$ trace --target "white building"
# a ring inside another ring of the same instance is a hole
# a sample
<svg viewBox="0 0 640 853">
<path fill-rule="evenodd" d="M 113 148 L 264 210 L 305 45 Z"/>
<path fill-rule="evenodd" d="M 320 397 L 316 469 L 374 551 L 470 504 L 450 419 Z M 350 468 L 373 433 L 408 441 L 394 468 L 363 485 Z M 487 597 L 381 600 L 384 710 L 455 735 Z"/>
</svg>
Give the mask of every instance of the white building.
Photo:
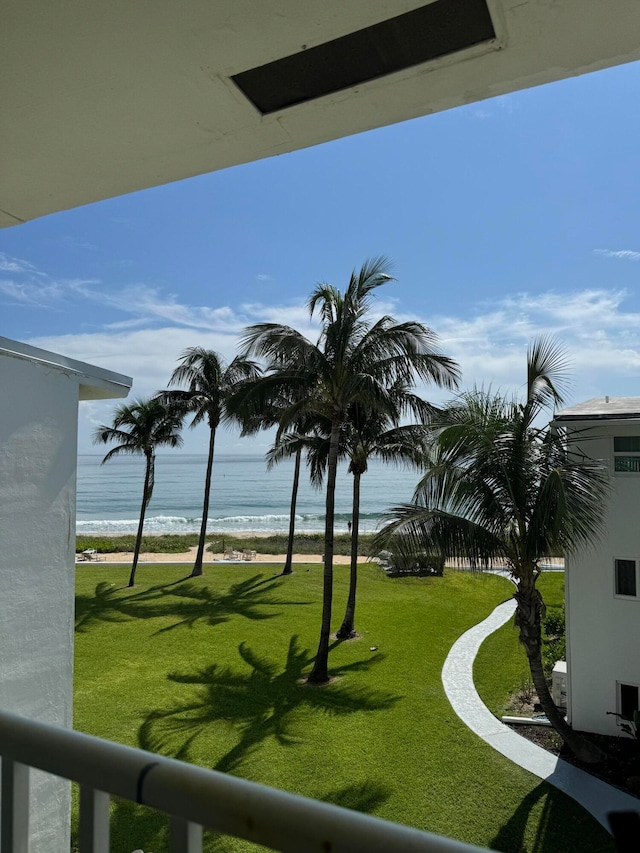
<svg viewBox="0 0 640 853">
<path fill-rule="evenodd" d="M 602 398 L 590 400 L 564 410 L 553 419 L 557 426 L 566 429 L 572 443 L 590 457 L 605 460 L 609 468 L 611 481 L 610 499 L 602 509 L 606 525 L 604 537 L 591 548 L 567 556 L 565 582 L 568 706 L 568 718 L 574 729 L 620 736 L 620 721 L 612 712 L 628 717 L 639 708 L 640 676 L 640 398 Z"/>
<path fill-rule="evenodd" d="M 127 377 L 0 337 L 0 575 L 1 583 L 0 626 L 0 708 L 44 722 L 70 727 L 72 722 L 75 526 L 78 401 L 83 400 L 126 397 L 132 381 Z M 37 806 L 34 810 L 33 851 L 69 850 L 69 786 L 55 778 L 38 776 L 31 785 Z"/>
</svg>

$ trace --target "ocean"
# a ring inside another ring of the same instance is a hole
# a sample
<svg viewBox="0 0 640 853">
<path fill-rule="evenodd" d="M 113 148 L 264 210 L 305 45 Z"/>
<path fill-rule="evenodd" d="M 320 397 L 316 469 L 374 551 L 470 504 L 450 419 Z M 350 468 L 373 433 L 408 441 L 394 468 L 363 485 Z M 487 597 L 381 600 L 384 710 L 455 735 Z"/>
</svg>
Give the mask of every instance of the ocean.
<svg viewBox="0 0 640 853">
<path fill-rule="evenodd" d="M 267 472 L 264 456 L 220 455 L 215 457 L 208 525 L 209 532 L 286 532 L 288 527 L 294 461 L 288 460 Z M 77 507 L 76 529 L 78 534 L 102 534 L 135 533 L 138 522 L 144 475 L 144 459 L 136 457 L 117 457 L 101 466 L 101 455 L 79 455 L 78 460 Z M 203 487 L 207 456 L 177 453 L 157 455 L 154 492 L 145 518 L 145 533 L 177 533 L 199 532 L 202 516 Z M 418 472 L 373 461 L 361 480 L 360 532 L 374 532 L 381 524 L 381 514 L 391 506 L 409 501 L 419 477 Z M 297 532 L 319 532 L 324 530 L 324 491 L 312 488 L 303 465 L 296 514 Z M 344 466 L 340 468 L 337 479 L 335 533 L 346 532 L 351 513 L 353 478 Z"/>
</svg>

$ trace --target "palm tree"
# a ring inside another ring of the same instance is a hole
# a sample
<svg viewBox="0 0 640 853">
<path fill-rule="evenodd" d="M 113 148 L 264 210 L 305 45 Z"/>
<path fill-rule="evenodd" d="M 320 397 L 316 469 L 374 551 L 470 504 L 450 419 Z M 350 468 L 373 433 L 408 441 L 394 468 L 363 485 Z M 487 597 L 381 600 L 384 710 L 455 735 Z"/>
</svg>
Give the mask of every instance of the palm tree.
<svg viewBox="0 0 640 853">
<path fill-rule="evenodd" d="M 94 432 L 94 443 L 117 443 L 105 456 L 102 465 L 117 455 L 130 454 L 143 454 L 146 462 L 142 502 L 131 571 L 128 586 L 133 588 L 141 543 L 145 514 L 154 488 L 155 457 L 156 449 L 161 446 L 178 447 L 183 443 L 180 433 L 182 422 L 182 414 L 174 408 L 164 405 L 158 398 L 136 400 L 132 404 L 119 406 L 115 411 L 111 426 L 101 425 Z"/>
<path fill-rule="evenodd" d="M 384 316 L 374 322 L 371 316 L 371 294 L 375 289 L 391 280 L 388 272 L 389 264 L 383 257 L 366 262 L 358 272 L 353 271 L 345 293 L 327 283 L 317 284 L 308 301 L 309 316 L 319 313 L 321 325 L 319 338 L 315 344 L 291 327 L 279 324 L 259 324 L 248 328 L 243 336 L 247 354 L 266 359 L 268 375 L 256 383 L 249 394 L 266 403 L 285 388 L 296 400 L 281 417 L 280 429 L 283 433 L 302 416 L 326 418 L 329 424 L 329 447 L 327 465 L 324 547 L 323 614 L 318 650 L 309 679 L 310 683 L 325 683 L 328 679 L 328 660 L 333 584 L 333 537 L 336 476 L 341 434 L 349 405 L 358 401 L 379 411 L 393 413 L 394 407 L 389 389 L 398 381 L 412 382 L 414 376 L 447 387 L 456 386 L 458 373 L 456 364 L 438 352 L 434 333 L 418 322 L 396 323 L 392 317 Z"/>
<path fill-rule="evenodd" d="M 287 441 L 283 442 L 282 438 L 276 440 L 267 454 L 267 469 L 270 470 L 276 464 L 286 457 L 294 456 L 294 472 L 291 495 L 287 549 L 282 575 L 287 576 L 293 573 L 292 564 L 295 530 L 297 499 L 299 485 L 301 464 L 304 444 L 298 433 L 291 436 L 286 436 Z M 290 439 L 297 440 L 295 447 Z"/>
<path fill-rule="evenodd" d="M 516 585 L 515 624 L 528 658 L 532 679 L 545 714 L 573 752 L 585 760 L 597 760 L 602 757 L 572 731 L 553 703 L 543 671 L 541 623 L 546 609 L 536 584 L 542 559 L 560 550 L 568 552 L 593 542 L 602 532 L 602 506 L 608 492 L 608 474 L 602 463 L 572 452 L 562 435 L 550 426 L 537 426 L 537 422 L 549 409 L 562 404 L 567 365 L 563 349 L 549 337 L 536 339 L 528 349 L 526 398 L 523 402 L 476 389 L 463 395 L 443 414 L 435 434 L 430 468 L 416 490 L 413 503 L 391 509 L 391 520 L 380 536 L 380 542 L 392 534 L 403 548 L 419 552 L 429 546 L 450 559 L 468 558 L 473 566 L 488 566 L 497 561 L 505 563 Z"/>
<path fill-rule="evenodd" d="M 349 593 L 343 622 L 336 635 L 340 639 L 347 639 L 355 636 L 355 614 L 357 583 L 357 567 L 360 511 L 360 489 L 361 477 L 367 471 L 369 459 L 375 457 L 389 464 L 403 464 L 419 468 L 425 461 L 425 428 L 420 424 L 398 426 L 396 418 L 392 421 L 389 417 L 355 404 L 350 409 L 345 431 L 344 453 L 349 459 L 349 471 L 353 476 L 351 548 Z M 424 421 L 432 416 L 433 410 L 427 403 L 403 388 L 394 389 L 399 415 L 403 410 L 410 409 Z"/>
<path fill-rule="evenodd" d="M 237 391 L 240 385 L 249 380 L 255 380 L 260 372 L 258 364 L 237 356 L 228 366 L 216 352 L 199 347 L 192 347 L 182 352 L 179 365 L 173 372 L 168 385 L 185 385 L 187 389 L 166 391 L 158 395 L 161 400 L 177 407 L 185 415 L 192 415 L 190 429 L 206 421 L 210 431 L 201 526 L 197 551 L 191 577 L 202 575 L 215 445 L 216 431 L 221 421 L 228 418 L 227 402 L 231 394 Z"/>
<path fill-rule="evenodd" d="M 305 430 L 310 429 L 310 422 L 302 419 L 295 426 L 296 432 L 284 435 L 278 433 L 274 443 L 266 455 L 268 471 L 286 458 L 294 457 L 294 472 L 291 495 L 287 552 L 282 575 L 287 576 L 293 573 L 292 562 L 295 532 L 296 510 L 302 457 L 305 444 Z M 229 408 L 243 425 L 242 436 L 252 434 L 262 429 L 269 429 L 278 425 L 282 416 L 294 402 L 293 398 L 279 396 L 275 399 L 267 401 L 262 400 L 260 411 L 255 409 L 255 401 L 247 400 L 245 393 L 241 390 L 229 399 Z"/>
</svg>

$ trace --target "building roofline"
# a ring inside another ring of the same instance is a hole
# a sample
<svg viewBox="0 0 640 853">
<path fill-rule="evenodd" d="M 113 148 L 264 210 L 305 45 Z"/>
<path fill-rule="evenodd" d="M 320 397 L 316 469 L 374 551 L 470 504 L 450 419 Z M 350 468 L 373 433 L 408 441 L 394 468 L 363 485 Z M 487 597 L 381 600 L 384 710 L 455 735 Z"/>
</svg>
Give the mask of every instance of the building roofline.
<svg viewBox="0 0 640 853">
<path fill-rule="evenodd" d="M 86 400 L 126 397 L 132 385 L 133 378 L 83 362 L 24 343 L 0 336 L 0 355 L 24 360 L 47 367 L 76 378 L 80 389 L 80 400 Z"/>
<path fill-rule="evenodd" d="M 640 397 L 606 397 L 600 398 L 593 398 L 562 410 L 554 415 L 553 423 L 562 423 L 580 421 L 596 421 L 627 420 L 640 419 Z"/>
</svg>

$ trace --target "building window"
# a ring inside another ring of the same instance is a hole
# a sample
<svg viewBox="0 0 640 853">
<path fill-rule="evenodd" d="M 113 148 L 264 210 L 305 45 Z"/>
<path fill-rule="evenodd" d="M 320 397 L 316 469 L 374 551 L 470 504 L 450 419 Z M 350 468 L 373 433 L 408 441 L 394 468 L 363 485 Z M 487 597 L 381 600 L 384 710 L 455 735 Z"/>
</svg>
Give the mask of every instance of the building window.
<svg viewBox="0 0 640 853">
<path fill-rule="evenodd" d="M 637 561 L 629 559 L 615 559 L 614 563 L 615 567 L 615 595 L 619 596 L 636 598 L 638 594 L 638 568 Z"/>
<path fill-rule="evenodd" d="M 639 711 L 639 689 L 638 685 L 618 683 L 619 697 L 619 713 L 622 718 L 628 720 L 632 720 L 635 711 Z"/>
<path fill-rule="evenodd" d="M 640 473 L 640 436 L 618 436 L 614 438 L 614 468 L 615 472 L 633 473 Z"/>
</svg>

